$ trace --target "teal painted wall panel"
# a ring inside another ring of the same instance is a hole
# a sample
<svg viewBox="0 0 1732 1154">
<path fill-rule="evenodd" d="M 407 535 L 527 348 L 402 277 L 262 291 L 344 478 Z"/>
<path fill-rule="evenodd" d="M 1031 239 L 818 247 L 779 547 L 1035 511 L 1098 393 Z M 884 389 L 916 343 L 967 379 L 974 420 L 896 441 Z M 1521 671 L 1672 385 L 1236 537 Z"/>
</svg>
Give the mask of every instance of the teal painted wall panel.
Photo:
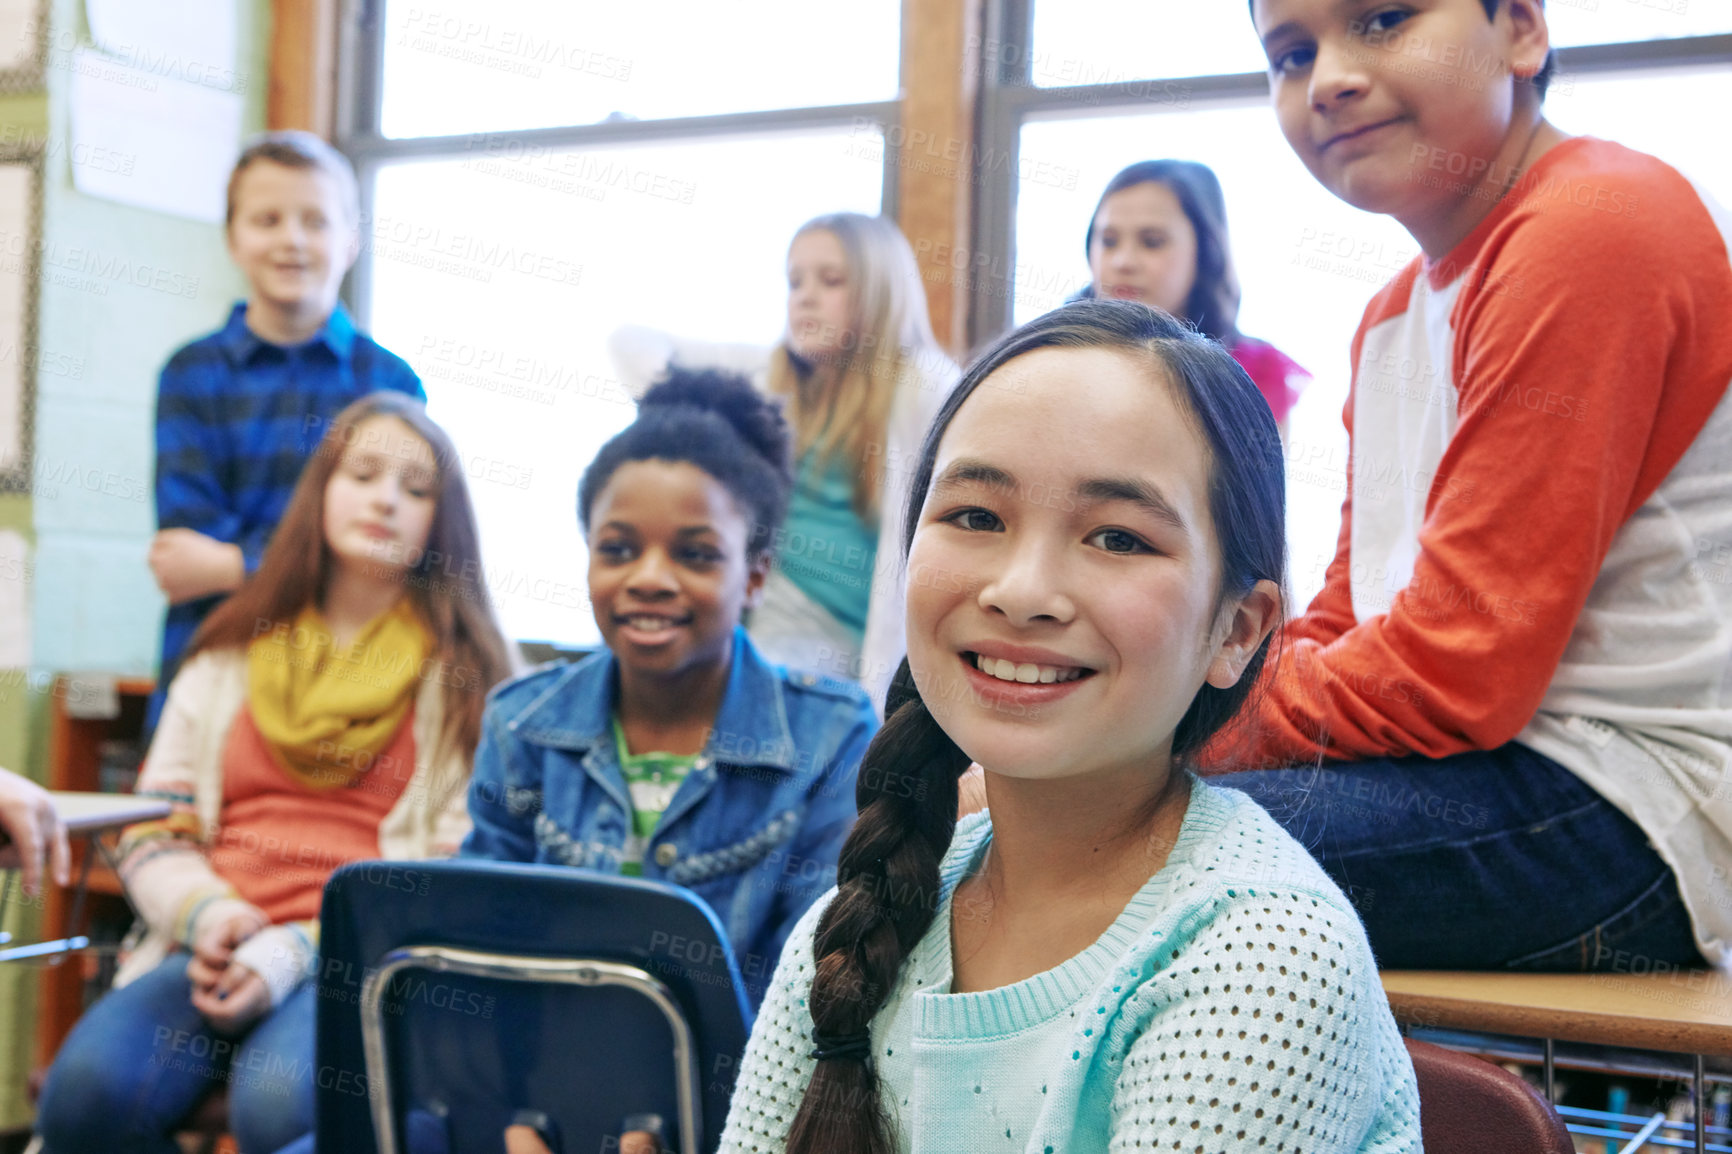
<svg viewBox="0 0 1732 1154">
<path fill-rule="evenodd" d="M 143 562 L 155 519 L 150 493 L 155 389 L 159 368 L 176 347 L 219 326 L 245 286 L 228 259 L 221 226 L 195 222 L 82 195 L 74 188 L 69 153 L 69 56 L 50 51 L 48 99 L 51 152 L 44 178 L 44 264 L 39 315 L 41 346 L 48 359 L 37 380 L 39 417 L 34 445 L 40 463 L 74 480 L 48 478 L 35 503 L 38 578 L 33 610 L 37 666 L 57 670 L 99 670 L 131 675 L 153 675 L 162 603 Z M 239 0 L 239 76 L 245 91 L 244 132 L 263 128 L 269 0 Z M 82 6 L 74 0 L 54 0 L 52 26 L 57 49 L 82 31 Z"/>
<path fill-rule="evenodd" d="M 33 492 L 36 531 L 40 541 L 56 541 L 55 552 L 62 541 L 88 534 L 138 543 L 133 565 L 144 565 L 144 550 L 155 524 L 152 495 L 152 457 L 150 439 L 140 433 L 152 425 L 152 409 L 132 398 L 125 402 L 100 402 L 78 397 L 41 397 L 37 410 L 37 454 Z M 75 668 L 61 663 L 43 662 L 54 668 Z M 39 597 L 54 598 L 46 588 L 39 592 Z"/>
</svg>

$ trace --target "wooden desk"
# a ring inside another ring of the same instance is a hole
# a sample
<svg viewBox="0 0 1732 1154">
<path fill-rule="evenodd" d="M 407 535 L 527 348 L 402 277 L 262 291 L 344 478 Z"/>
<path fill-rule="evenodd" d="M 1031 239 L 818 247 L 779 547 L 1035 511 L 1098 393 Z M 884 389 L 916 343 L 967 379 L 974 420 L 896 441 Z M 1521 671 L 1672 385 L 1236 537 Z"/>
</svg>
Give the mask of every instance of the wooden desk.
<svg viewBox="0 0 1732 1154">
<path fill-rule="evenodd" d="M 61 791 L 50 794 L 56 812 L 72 837 L 83 837 L 87 843 L 78 872 L 66 936 L 52 940 L 0 949 L 0 962 L 31 960 L 54 957 L 86 948 L 89 944 L 80 924 L 86 896 L 91 887 L 92 869 L 98 854 L 104 859 L 109 875 L 113 874 L 113 863 L 110 853 L 99 841 L 103 833 L 136 823 L 166 817 L 173 807 L 166 801 L 136 797 L 131 795 Z M 4 913 L 9 886 L 0 890 L 0 916 Z M 122 883 L 117 892 L 126 897 Z"/>
<path fill-rule="evenodd" d="M 72 835 L 99 833 L 136 823 L 165 817 L 171 812 L 171 804 L 165 801 L 125 794 L 67 791 L 54 791 L 51 795 L 56 812 Z"/>
<path fill-rule="evenodd" d="M 1663 974 L 1538 974 L 1408 971 L 1386 971 L 1380 976 L 1396 1017 L 1403 1023 L 1688 1054 L 1732 1056 L 1732 976 L 1720 970 L 1690 970 Z"/>
<path fill-rule="evenodd" d="M 100 786 L 104 743 L 113 740 L 136 741 L 141 731 L 148 697 L 155 686 L 149 679 L 117 679 L 118 712 L 111 716 L 95 716 L 68 708 L 71 703 L 88 698 L 78 693 L 71 677 L 58 679 L 50 707 L 47 788 L 58 794 L 96 791 Z M 107 937 L 131 922 L 131 913 L 118 878 L 84 837 L 74 841 L 74 870 L 88 877 L 88 905 L 75 911 L 73 890 L 49 889 L 42 924 L 43 937 L 61 938 L 84 932 L 84 925 L 74 926 L 74 919 L 107 929 Z M 96 977 L 107 963 L 87 952 L 41 968 L 37 1010 L 36 1067 L 45 1070 L 84 1007 L 87 980 Z M 108 792 L 106 798 L 136 801 L 131 795 Z"/>
<path fill-rule="evenodd" d="M 1732 1056 L 1732 975 L 1720 970 L 1695 969 L 1661 973 L 1541 974 L 1429 971 L 1384 971 L 1380 976 L 1396 1020 L 1404 1025 L 1523 1036 L 1542 1039 L 1544 1092 L 1547 1100 L 1556 1104 L 1554 1043 L 1564 1041 L 1693 1055 L 1693 1097 L 1697 1104 L 1694 1149 L 1706 1150 L 1707 1085 L 1704 1056 Z M 1587 1134 L 1611 1133 L 1589 1128 Z"/>
</svg>

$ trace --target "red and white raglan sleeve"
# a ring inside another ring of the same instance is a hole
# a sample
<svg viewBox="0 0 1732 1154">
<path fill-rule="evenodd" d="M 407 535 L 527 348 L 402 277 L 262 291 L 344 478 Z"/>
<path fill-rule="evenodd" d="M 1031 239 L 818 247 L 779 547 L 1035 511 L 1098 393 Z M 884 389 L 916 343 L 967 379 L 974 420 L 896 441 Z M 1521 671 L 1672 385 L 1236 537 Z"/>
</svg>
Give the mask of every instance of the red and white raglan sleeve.
<svg viewBox="0 0 1732 1154">
<path fill-rule="evenodd" d="M 1540 706 L 1618 529 L 1654 491 L 1698 434 L 1732 378 L 1732 276 L 1725 243 L 1699 197 L 1677 173 L 1646 157 L 1639 178 L 1618 172 L 1603 176 L 1590 205 L 1555 199 L 1519 209 L 1491 233 L 1452 317 L 1459 422 L 1428 492 L 1413 577 L 1383 612 L 1359 622 L 1352 611 L 1349 563 L 1352 477 L 1335 561 L 1313 607 L 1284 630 L 1282 659 L 1266 679 L 1252 718 L 1204 752 L 1205 771 L 1257 768 L 1327 758 L 1436 757 L 1499 746 L 1517 735 Z M 1380 430 L 1349 428 L 1357 446 Z"/>
</svg>

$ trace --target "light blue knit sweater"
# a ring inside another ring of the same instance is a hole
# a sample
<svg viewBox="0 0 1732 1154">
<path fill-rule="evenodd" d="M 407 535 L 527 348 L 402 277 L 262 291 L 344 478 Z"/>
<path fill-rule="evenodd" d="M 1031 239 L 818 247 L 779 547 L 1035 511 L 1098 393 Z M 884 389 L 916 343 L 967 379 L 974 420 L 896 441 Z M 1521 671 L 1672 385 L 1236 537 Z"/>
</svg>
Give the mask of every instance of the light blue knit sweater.
<svg viewBox="0 0 1732 1154">
<path fill-rule="evenodd" d="M 957 883 L 978 866 L 992 835 L 989 814 L 964 819 L 941 866 L 944 903 L 872 1025 L 873 1052 L 901 1151 L 928 1154 L 1149 1150 L 1189 1154 L 1248 1151 L 1295 1154 L 1420 1152 L 1418 1096 L 1412 1068 L 1385 999 L 1362 927 L 1346 898 L 1299 845 L 1244 794 L 1198 783 L 1169 860 L 1091 947 L 1054 969 L 997 990 L 951 994 L 951 896 Z M 812 939 L 826 896 L 795 927 L 750 1038 L 720 1149 L 731 1154 L 780 1151 L 814 1066 L 807 998 L 813 974 Z"/>
</svg>

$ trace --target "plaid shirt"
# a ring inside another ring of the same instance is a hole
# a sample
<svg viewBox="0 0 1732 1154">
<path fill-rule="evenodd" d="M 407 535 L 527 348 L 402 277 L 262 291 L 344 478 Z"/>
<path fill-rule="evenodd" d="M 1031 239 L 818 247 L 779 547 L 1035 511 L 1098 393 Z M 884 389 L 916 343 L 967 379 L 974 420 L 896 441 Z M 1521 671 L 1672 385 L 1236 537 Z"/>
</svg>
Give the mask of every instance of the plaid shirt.
<svg viewBox="0 0 1732 1154">
<path fill-rule="evenodd" d="M 155 496 L 159 528 L 185 527 L 241 547 L 247 573 L 255 571 L 271 534 L 285 510 L 300 472 L 332 419 L 351 402 L 375 390 L 396 391 L 426 400 L 420 381 L 408 364 L 358 331 L 340 302 L 318 335 L 298 347 L 281 347 L 263 340 L 245 325 L 245 302 L 235 305 L 223 329 L 177 350 L 161 372 L 157 404 Z M 215 596 L 169 607 L 165 620 L 158 692 L 151 703 L 150 722 L 154 723 L 163 695 L 195 630 L 221 598 Z"/>
</svg>

